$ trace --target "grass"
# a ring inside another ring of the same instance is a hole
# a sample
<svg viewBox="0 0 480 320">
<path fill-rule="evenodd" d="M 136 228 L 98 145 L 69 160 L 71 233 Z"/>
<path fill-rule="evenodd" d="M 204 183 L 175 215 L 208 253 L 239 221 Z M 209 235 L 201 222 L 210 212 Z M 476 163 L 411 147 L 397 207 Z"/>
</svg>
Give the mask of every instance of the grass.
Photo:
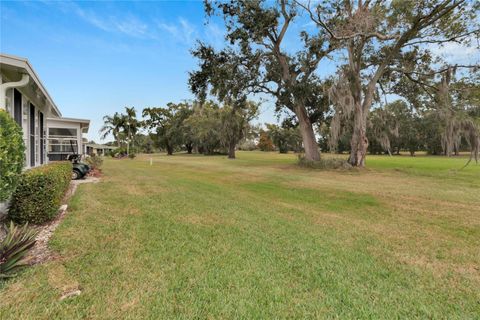
<svg viewBox="0 0 480 320">
<path fill-rule="evenodd" d="M 105 319 L 230 318 L 251 319 L 280 318 L 393 318 L 478 319 L 480 314 L 480 166 L 473 165 L 458 172 L 466 158 L 369 156 L 367 170 L 337 171 L 308 170 L 295 165 L 296 156 L 256 152 L 239 152 L 237 160 L 233 161 L 220 156 L 208 157 L 193 155 L 153 155 L 153 166 L 149 164 L 150 156 L 141 156 L 134 160 L 105 160 L 104 179 L 98 184 L 81 185 L 71 201 L 68 215 L 53 237 L 51 247 L 59 253 L 59 259 L 28 269 L 19 277 L 6 283 L 0 290 L 0 319 L 59 319 L 92 318 Z M 83 290 L 80 296 L 58 301 L 61 294 L 77 288 Z"/>
</svg>

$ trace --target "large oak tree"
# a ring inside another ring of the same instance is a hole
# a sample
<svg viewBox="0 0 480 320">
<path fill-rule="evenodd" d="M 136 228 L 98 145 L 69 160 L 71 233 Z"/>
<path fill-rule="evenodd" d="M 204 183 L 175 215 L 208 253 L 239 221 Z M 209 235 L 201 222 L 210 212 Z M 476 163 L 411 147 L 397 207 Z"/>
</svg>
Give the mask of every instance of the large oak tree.
<svg viewBox="0 0 480 320">
<path fill-rule="evenodd" d="M 298 6 L 290 0 L 280 0 L 275 3 L 257 0 L 240 0 L 238 1 L 206 1 L 206 13 L 210 16 L 218 13 L 225 20 L 226 32 L 225 38 L 229 41 L 228 49 L 223 52 L 229 55 L 231 60 L 236 60 L 239 64 L 250 67 L 250 79 L 245 88 L 251 93 L 266 93 L 275 98 L 277 110 L 287 109 L 295 115 L 299 125 L 305 151 L 305 157 L 309 160 L 320 160 L 320 154 L 314 131 L 314 124 L 322 119 L 326 106 L 320 80 L 317 71 L 320 61 L 332 51 L 334 41 L 328 43 L 324 42 L 326 32 L 322 30 L 313 35 L 303 31 L 298 35 L 299 51 L 288 50 L 285 40 L 286 35 L 298 17 Z"/>
<path fill-rule="evenodd" d="M 343 112 L 351 115 L 353 130 L 349 162 L 355 166 L 364 166 L 368 146 L 367 131 L 367 118 L 377 96 L 380 81 L 389 75 L 389 68 L 394 67 L 401 72 L 406 67 L 406 72 L 410 72 L 430 58 L 429 45 L 452 43 L 467 43 L 473 34 L 478 33 L 475 15 L 475 4 L 465 0 L 396 0 L 392 1 L 346 0 L 343 1 L 322 1 L 311 6 L 303 1 L 296 2 L 307 11 L 320 30 L 325 31 L 330 41 L 339 42 L 347 56 L 347 64 L 339 69 L 339 80 L 334 88 L 334 101 Z"/>
</svg>

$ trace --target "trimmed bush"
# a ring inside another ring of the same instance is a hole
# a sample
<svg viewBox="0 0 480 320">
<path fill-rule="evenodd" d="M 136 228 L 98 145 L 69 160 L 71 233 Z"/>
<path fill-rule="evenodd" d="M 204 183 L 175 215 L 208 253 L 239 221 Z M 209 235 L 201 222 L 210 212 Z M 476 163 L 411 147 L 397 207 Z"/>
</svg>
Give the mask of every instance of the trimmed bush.
<svg viewBox="0 0 480 320">
<path fill-rule="evenodd" d="M 8 215 L 10 219 L 18 223 L 23 223 L 27 222 L 35 224 L 40 224 L 51 220 L 56 216 L 62 199 L 69 186 L 72 174 L 72 164 L 69 162 L 57 162 L 28 170 L 20 175 L 18 186 L 12 196 L 11 204 Z"/>
<path fill-rule="evenodd" d="M 0 202 L 7 200 L 15 189 L 19 174 L 21 174 L 24 164 L 24 154 L 25 148 L 21 129 L 11 116 L 4 110 L 0 110 Z"/>
</svg>

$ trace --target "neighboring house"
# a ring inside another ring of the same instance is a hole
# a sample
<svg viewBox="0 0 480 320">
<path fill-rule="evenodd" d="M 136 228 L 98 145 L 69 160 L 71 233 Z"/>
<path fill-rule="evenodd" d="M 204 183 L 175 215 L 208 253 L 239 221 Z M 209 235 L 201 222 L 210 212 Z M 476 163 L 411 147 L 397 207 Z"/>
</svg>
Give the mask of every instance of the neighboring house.
<svg viewBox="0 0 480 320">
<path fill-rule="evenodd" d="M 48 162 L 47 152 L 52 155 L 52 161 L 56 156 L 56 150 L 63 152 L 64 148 L 60 146 L 65 142 L 55 138 L 75 137 L 81 150 L 82 139 L 81 134 L 88 131 L 89 120 L 64 118 L 36 73 L 27 59 L 5 54 L 0 54 L 0 109 L 6 109 L 21 127 L 26 148 L 25 156 L 27 168 L 38 166 Z M 58 131 L 53 128 L 68 130 L 68 132 L 62 130 Z M 51 134 L 46 128 L 52 128 Z M 77 130 L 75 136 L 73 129 Z"/>
<path fill-rule="evenodd" d="M 100 144 L 95 144 L 87 143 L 89 144 L 85 144 L 86 151 L 85 153 L 89 155 L 93 155 L 93 154 L 101 156 L 105 155 L 110 151 L 117 149 L 117 147 L 113 146 L 104 145 Z"/>
</svg>

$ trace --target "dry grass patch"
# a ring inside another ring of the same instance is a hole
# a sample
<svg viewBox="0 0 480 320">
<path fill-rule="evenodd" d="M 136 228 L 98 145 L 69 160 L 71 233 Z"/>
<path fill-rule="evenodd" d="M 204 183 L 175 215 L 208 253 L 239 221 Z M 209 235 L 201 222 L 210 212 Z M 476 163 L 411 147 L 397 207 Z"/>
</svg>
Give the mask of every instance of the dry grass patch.
<svg viewBox="0 0 480 320">
<path fill-rule="evenodd" d="M 75 279 L 68 275 L 66 269 L 62 264 L 58 263 L 54 263 L 48 269 L 48 282 L 51 287 L 55 289 L 59 292 L 59 299 L 66 295 L 73 292 L 81 290 L 79 283 Z"/>
</svg>

